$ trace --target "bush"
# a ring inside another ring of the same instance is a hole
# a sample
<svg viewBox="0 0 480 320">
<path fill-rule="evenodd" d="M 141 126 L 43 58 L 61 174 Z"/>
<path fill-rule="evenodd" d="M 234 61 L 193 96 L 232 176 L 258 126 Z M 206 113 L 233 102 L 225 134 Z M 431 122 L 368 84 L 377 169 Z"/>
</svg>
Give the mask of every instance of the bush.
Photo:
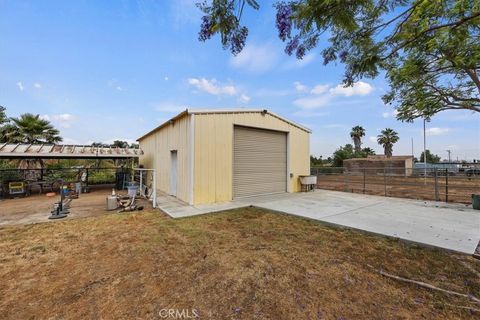
<svg viewBox="0 0 480 320">
<path fill-rule="evenodd" d="M 91 184 L 106 184 L 115 183 L 116 179 L 115 171 L 113 170 L 89 170 L 88 183 Z"/>
</svg>

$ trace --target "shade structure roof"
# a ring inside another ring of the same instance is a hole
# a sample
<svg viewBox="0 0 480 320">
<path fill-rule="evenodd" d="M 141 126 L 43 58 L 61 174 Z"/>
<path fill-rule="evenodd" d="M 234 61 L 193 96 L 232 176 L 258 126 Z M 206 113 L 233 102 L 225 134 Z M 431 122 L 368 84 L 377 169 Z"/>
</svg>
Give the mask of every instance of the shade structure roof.
<svg viewBox="0 0 480 320">
<path fill-rule="evenodd" d="M 0 159 L 22 159 L 26 158 L 45 159 L 117 159 L 136 158 L 143 154 L 142 150 L 138 148 L 99 147 L 88 145 L 68 145 L 46 144 L 12 144 L 4 143 L 0 145 Z"/>
</svg>

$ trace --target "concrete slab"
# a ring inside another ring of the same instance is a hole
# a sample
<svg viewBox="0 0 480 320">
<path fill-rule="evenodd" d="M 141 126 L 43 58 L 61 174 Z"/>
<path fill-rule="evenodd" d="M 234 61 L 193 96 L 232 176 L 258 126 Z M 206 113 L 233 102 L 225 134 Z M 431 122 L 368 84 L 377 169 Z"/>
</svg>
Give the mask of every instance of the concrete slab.
<svg viewBox="0 0 480 320">
<path fill-rule="evenodd" d="M 436 202 L 363 195 L 317 189 L 314 193 L 279 194 L 247 198 L 221 204 L 204 205 L 194 207 L 186 204 L 180 205 L 165 204 L 165 209 L 159 207 L 174 218 L 183 217 L 237 208 L 252 205 L 263 208 L 318 220 L 328 223 L 398 238 L 423 244 L 465 253 L 473 254 L 480 241 L 480 212 L 460 204 L 448 204 Z"/>
</svg>

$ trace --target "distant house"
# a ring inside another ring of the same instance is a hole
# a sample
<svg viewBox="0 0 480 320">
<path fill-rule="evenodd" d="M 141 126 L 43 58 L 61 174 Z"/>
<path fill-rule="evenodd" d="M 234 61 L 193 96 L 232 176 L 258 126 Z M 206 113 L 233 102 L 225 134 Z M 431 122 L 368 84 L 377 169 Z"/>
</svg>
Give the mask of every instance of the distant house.
<svg viewBox="0 0 480 320">
<path fill-rule="evenodd" d="M 387 157 L 384 155 L 371 155 L 366 158 L 359 158 L 347 159 L 343 161 L 343 165 L 348 173 L 359 173 L 365 171 L 369 174 L 383 174 L 384 172 L 391 175 L 405 175 L 409 176 L 413 174 L 413 156 L 395 156 Z"/>
<path fill-rule="evenodd" d="M 229 201 L 236 198 L 264 194 L 300 191 L 299 175 L 308 175 L 310 171 L 309 160 L 310 153 L 309 146 L 310 130 L 300 125 L 266 110 L 256 110 L 235 109 L 231 110 L 186 110 L 146 134 L 138 139 L 140 146 L 144 153 L 140 158 L 140 164 L 157 170 L 157 189 L 190 204 L 203 204 Z"/>
</svg>

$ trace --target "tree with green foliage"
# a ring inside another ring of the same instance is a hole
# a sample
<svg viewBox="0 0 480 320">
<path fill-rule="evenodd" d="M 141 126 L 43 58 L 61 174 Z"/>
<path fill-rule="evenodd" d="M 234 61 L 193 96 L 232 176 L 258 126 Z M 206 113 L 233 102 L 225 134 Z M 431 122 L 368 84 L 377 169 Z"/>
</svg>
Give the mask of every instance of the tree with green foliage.
<svg viewBox="0 0 480 320">
<path fill-rule="evenodd" d="M 6 112 L 6 108 L 2 106 L 0 106 L 0 126 L 8 122 L 8 120 L 5 110 Z"/>
<path fill-rule="evenodd" d="M 359 152 L 355 151 L 355 150 L 352 144 L 346 144 L 345 146 L 341 147 L 340 147 L 334 152 L 333 157 L 333 166 L 338 167 L 344 166 L 343 165 L 343 160 L 355 158 L 365 158 L 370 155 L 375 155 L 375 154 L 374 150 L 368 147 L 366 148 L 361 149 Z"/>
<path fill-rule="evenodd" d="M 62 139 L 59 135 L 59 131 L 52 126 L 48 120 L 41 119 L 39 115 L 29 114 L 31 113 L 25 113 L 16 118 L 10 118 L 10 122 L 1 127 L 1 138 L 2 142 L 15 143 L 28 143 L 32 144 L 49 143 L 57 143 L 62 141 Z"/>
<path fill-rule="evenodd" d="M 441 157 L 435 154 L 432 154 L 427 148 L 426 153 L 426 162 L 429 163 L 439 163 L 441 159 Z M 419 158 L 421 162 L 424 162 L 424 153 L 423 150 Z"/>
<path fill-rule="evenodd" d="M 312 155 L 310 157 L 310 166 L 321 166 L 323 165 L 323 161 L 322 156 L 318 157 L 318 158 Z"/>
<path fill-rule="evenodd" d="M 366 157 L 370 155 L 374 155 L 376 154 L 374 150 L 372 148 L 368 147 L 361 149 L 361 152 L 360 152 L 363 157 Z"/>
<path fill-rule="evenodd" d="M 399 139 L 398 133 L 392 129 L 391 128 L 387 128 L 383 130 L 382 130 L 380 135 L 377 136 L 377 140 L 378 144 L 382 145 L 384 149 L 384 153 L 386 157 L 391 157 L 393 152 L 393 146 Z"/>
<path fill-rule="evenodd" d="M 354 144 L 355 152 L 359 153 L 361 150 L 362 141 L 361 140 L 365 135 L 365 129 L 361 126 L 357 125 L 351 129 L 350 136 L 352 139 Z"/>
<path fill-rule="evenodd" d="M 337 149 L 333 154 L 333 166 L 336 167 L 342 167 L 343 165 L 343 160 L 354 158 L 355 158 L 355 154 L 354 149 L 352 144 L 346 144 L 346 145 L 342 147 L 342 146 Z"/>
<path fill-rule="evenodd" d="M 279 38 L 286 43 L 285 51 L 289 56 L 294 54 L 301 60 L 307 52 L 321 45 L 324 64 L 339 61 L 345 65 L 344 84 L 349 87 L 361 78 L 375 78 L 383 70 L 391 88 L 383 97 L 385 103 L 394 105 L 397 110 L 397 120 L 412 121 L 418 117 L 429 118 L 440 111 L 462 109 L 480 113 L 480 1 L 464 0 L 381 0 L 359 0 L 353 1 L 331 0 L 296 0 L 287 2 L 281 1 L 274 4 L 276 12 L 276 26 Z M 244 48 L 249 29 L 240 22 L 247 7 L 258 11 L 260 5 L 254 0 L 214 0 L 198 4 L 203 14 L 198 40 L 204 41 L 219 33 L 224 49 L 229 49 L 235 56 Z M 320 43 L 324 34 L 329 36 L 328 41 Z"/>
<path fill-rule="evenodd" d="M 124 148 L 128 148 L 129 146 L 128 142 L 125 141 L 115 140 L 111 146 L 112 147 Z"/>
</svg>

